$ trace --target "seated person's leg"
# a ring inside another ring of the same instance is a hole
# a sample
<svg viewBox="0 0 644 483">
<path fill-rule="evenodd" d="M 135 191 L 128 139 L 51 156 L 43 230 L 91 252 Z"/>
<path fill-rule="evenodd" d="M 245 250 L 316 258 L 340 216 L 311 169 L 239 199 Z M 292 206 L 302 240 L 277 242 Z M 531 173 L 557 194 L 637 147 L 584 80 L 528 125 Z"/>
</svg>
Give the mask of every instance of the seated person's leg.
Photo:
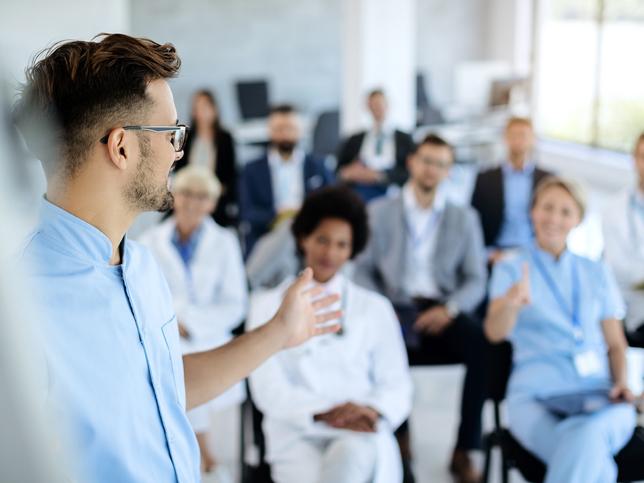
<svg viewBox="0 0 644 483">
<path fill-rule="evenodd" d="M 324 453 L 319 483 L 369 483 L 373 481 L 378 460 L 378 434 L 346 432 L 348 433 L 337 437 L 330 441 Z"/>
<path fill-rule="evenodd" d="M 431 365 L 454 364 L 462 363 L 466 365 L 466 371 L 461 402 L 461 417 L 456 448 L 465 451 L 480 448 L 481 434 L 481 414 L 486 394 L 486 350 L 487 344 L 480 324 L 467 316 L 459 315 L 440 335 L 430 335 L 424 334 L 421 340 L 421 347 L 417 350 L 409 351 L 410 365 Z"/>
<path fill-rule="evenodd" d="M 295 442 L 281 447 L 278 456 L 269 462 L 271 469 L 271 477 L 275 483 L 317 483 L 319 482 L 324 446 L 322 441 L 314 441 L 302 438 Z"/>
<path fill-rule="evenodd" d="M 572 483 L 602 483 L 615 482 L 617 478 L 617 467 L 613 457 L 631 438 L 636 424 L 634 408 L 630 405 L 624 404 L 616 404 L 601 410 L 591 415 L 578 416 L 569 418 L 559 423 L 556 436 L 553 441 L 555 447 L 548 465 L 545 483 L 552 483 L 564 481 Z"/>
</svg>

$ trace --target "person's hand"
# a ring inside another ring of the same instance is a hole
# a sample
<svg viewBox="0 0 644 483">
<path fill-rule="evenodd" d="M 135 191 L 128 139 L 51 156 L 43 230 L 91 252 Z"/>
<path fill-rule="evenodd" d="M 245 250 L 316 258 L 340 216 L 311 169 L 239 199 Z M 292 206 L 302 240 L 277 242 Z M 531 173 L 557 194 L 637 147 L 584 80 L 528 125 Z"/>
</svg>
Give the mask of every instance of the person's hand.
<svg viewBox="0 0 644 483">
<path fill-rule="evenodd" d="M 326 412 L 314 416 L 314 420 L 324 422 L 330 426 L 339 429 L 346 429 L 359 432 L 375 432 L 380 415 L 376 410 L 370 407 L 348 402 L 347 403 L 337 406 Z"/>
<path fill-rule="evenodd" d="M 340 299 L 339 295 L 335 294 L 317 298 L 324 290 L 323 286 L 310 287 L 313 276 L 312 268 L 306 268 L 298 278 L 288 289 L 280 307 L 270 323 L 276 324 L 284 336 L 284 342 L 283 349 L 299 345 L 315 336 L 336 332 L 341 328 L 338 323 L 327 325 L 326 322 L 339 319 L 342 315 L 342 311 L 323 311 Z"/>
<path fill-rule="evenodd" d="M 191 338 L 191 335 L 184 324 L 180 321 L 178 321 L 178 328 L 180 337 L 187 340 Z"/>
<path fill-rule="evenodd" d="M 363 184 L 375 184 L 381 182 L 383 179 L 383 175 L 378 171 L 371 169 L 359 160 L 355 160 L 350 164 L 340 169 L 340 178 L 345 181 Z"/>
<path fill-rule="evenodd" d="M 424 311 L 419 315 L 414 324 L 414 329 L 418 331 L 433 335 L 437 335 L 443 332 L 452 321 L 453 320 L 449 315 L 445 306 L 441 305 L 430 308 Z"/>
<path fill-rule="evenodd" d="M 492 266 L 493 266 L 497 263 L 505 256 L 505 252 L 502 250 L 494 250 L 489 253 L 488 258 L 488 263 Z"/>
<path fill-rule="evenodd" d="M 529 273 L 529 268 L 527 263 L 524 263 L 522 270 L 522 278 L 514 285 L 509 289 L 505 296 L 508 303 L 514 307 L 520 308 L 531 303 Z"/>
<path fill-rule="evenodd" d="M 627 402 L 631 403 L 635 401 L 635 397 L 625 382 L 615 382 L 609 393 L 610 399 L 615 402 Z"/>
</svg>

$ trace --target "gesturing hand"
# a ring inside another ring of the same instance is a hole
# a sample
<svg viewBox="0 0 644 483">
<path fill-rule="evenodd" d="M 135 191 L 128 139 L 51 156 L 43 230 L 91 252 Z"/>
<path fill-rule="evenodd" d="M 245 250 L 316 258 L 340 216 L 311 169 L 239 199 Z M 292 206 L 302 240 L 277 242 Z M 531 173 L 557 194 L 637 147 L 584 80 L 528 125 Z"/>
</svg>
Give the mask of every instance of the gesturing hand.
<svg viewBox="0 0 644 483">
<path fill-rule="evenodd" d="M 529 273 L 529 268 L 527 263 L 524 263 L 522 269 L 522 278 L 514 285 L 510 288 L 506 294 L 506 300 L 512 305 L 518 308 L 520 308 L 531 303 Z"/>
<path fill-rule="evenodd" d="M 326 322 L 339 319 L 342 311 L 331 311 L 323 312 L 323 310 L 339 300 L 339 295 L 335 294 L 316 299 L 325 289 L 320 286 L 310 288 L 313 275 L 311 268 L 306 268 L 294 283 L 289 287 L 283 300 L 271 323 L 279 324 L 284 336 L 284 349 L 299 345 L 315 336 L 335 332 L 340 329 L 340 324 L 322 325 Z"/>
</svg>

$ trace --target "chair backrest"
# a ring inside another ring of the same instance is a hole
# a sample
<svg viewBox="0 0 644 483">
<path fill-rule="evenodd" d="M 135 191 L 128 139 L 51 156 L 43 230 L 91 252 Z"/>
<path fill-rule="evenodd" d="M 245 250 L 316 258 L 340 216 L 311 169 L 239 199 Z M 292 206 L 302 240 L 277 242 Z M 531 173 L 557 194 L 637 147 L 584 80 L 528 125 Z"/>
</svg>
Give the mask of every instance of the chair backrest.
<svg viewBox="0 0 644 483">
<path fill-rule="evenodd" d="M 512 368 L 512 361 L 513 349 L 510 342 L 505 341 L 497 344 L 490 344 L 489 348 L 488 367 L 488 395 L 495 403 L 499 403 L 505 398 L 508 381 Z"/>
<path fill-rule="evenodd" d="M 330 110 L 321 113 L 318 117 L 313 133 L 313 153 L 323 157 L 334 154 L 340 141 L 340 115 L 339 110 Z"/>
<path fill-rule="evenodd" d="M 235 82 L 236 91 L 240 114 L 243 120 L 267 118 L 270 110 L 268 88 L 268 81 L 263 79 L 242 81 Z"/>
</svg>

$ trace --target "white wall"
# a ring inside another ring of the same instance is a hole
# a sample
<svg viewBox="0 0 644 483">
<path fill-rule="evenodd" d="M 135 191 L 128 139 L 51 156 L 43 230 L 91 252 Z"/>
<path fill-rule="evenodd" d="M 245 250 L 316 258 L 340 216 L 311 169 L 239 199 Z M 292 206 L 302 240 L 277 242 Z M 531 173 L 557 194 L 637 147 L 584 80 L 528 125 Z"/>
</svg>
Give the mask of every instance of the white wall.
<svg viewBox="0 0 644 483">
<path fill-rule="evenodd" d="M 0 59 L 9 81 L 15 84 L 24 80 L 24 71 L 33 55 L 54 42 L 67 39 L 88 40 L 100 32 L 116 32 L 129 33 L 129 0 L 111 0 L 107 2 L 99 0 L 49 0 L 15 0 L 10 2 L 10 7 L 3 6 L 0 18 Z"/>
<path fill-rule="evenodd" d="M 191 94 L 195 89 L 206 86 L 215 90 L 221 105 L 224 121 L 230 123 L 239 119 L 233 81 L 244 78 L 265 77 L 269 79 L 272 100 L 276 102 L 293 102 L 304 111 L 314 112 L 331 107 L 339 107 L 341 66 L 340 53 L 341 36 L 340 29 L 341 0 L 308 0 L 304 2 L 289 0 L 250 0 L 238 1 L 216 0 L 192 0 L 178 3 L 174 0 L 131 0 L 131 33 L 174 43 L 183 61 L 180 77 L 172 82 L 180 117 L 188 115 Z"/>
</svg>

